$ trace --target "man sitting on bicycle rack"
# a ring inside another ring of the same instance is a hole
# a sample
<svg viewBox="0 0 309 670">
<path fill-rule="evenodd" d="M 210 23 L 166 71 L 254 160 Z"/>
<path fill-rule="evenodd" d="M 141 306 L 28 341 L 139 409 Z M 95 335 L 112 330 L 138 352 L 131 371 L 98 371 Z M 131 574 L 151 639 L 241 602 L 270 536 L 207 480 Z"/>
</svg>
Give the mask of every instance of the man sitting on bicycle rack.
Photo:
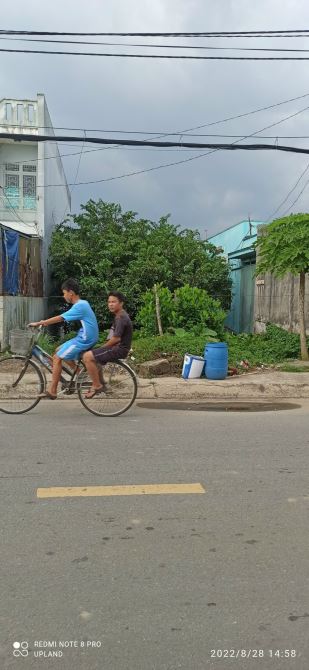
<svg viewBox="0 0 309 670">
<path fill-rule="evenodd" d="M 103 346 L 84 353 L 82 358 L 92 381 L 92 386 L 84 397 L 89 399 L 100 393 L 104 392 L 104 387 L 102 383 L 102 378 L 97 364 L 104 365 L 110 361 L 126 358 L 131 348 L 132 334 L 133 329 L 131 319 L 123 307 L 125 301 L 125 297 L 121 292 L 115 291 L 111 291 L 108 296 L 108 309 L 115 316 L 107 340 Z"/>
<path fill-rule="evenodd" d="M 66 302 L 72 305 L 69 310 L 58 316 L 36 322 L 29 323 L 29 326 L 34 327 L 51 325 L 56 323 L 77 321 L 81 321 L 81 327 L 78 332 L 77 336 L 67 341 L 58 348 L 53 357 L 52 381 L 50 387 L 39 397 L 53 400 L 57 398 L 57 388 L 60 380 L 62 369 L 62 361 L 65 360 L 72 367 L 76 366 L 83 352 L 92 348 L 98 340 L 99 334 L 97 319 L 90 305 L 87 301 L 80 298 L 80 290 L 78 282 L 74 279 L 70 278 L 62 284 L 62 288 L 63 296 Z"/>
</svg>

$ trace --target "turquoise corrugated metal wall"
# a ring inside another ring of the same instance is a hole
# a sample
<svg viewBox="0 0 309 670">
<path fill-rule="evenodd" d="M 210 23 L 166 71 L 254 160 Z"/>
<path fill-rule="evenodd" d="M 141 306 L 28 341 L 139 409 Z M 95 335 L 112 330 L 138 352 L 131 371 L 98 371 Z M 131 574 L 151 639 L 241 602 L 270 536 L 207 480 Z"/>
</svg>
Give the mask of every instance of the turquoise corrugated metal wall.
<svg viewBox="0 0 309 670">
<path fill-rule="evenodd" d="M 240 308 L 239 306 L 240 317 L 239 330 L 236 332 L 244 332 L 249 333 L 253 331 L 254 294 L 255 284 L 254 276 L 256 265 L 255 261 L 254 263 L 244 265 L 240 271 L 241 275 L 240 290 Z"/>
<path fill-rule="evenodd" d="M 241 273 L 241 269 L 239 265 L 231 271 L 232 282 L 232 298 L 231 309 L 225 321 L 225 325 L 230 329 L 236 332 L 239 332 L 240 316 L 240 295 Z"/>
<path fill-rule="evenodd" d="M 256 240 L 257 235 L 256 233 L 258 225 L 263 225 L 262 221 L 252 221 L 246 220 L 240 222 L 209 238 L 208 241 L 216 246 L 222 248 L 222 253 L 228 260 L 229 254 L 239 252 L 246 247 L 249 253 L 252 246 L 252 257 L 251 262 L 242 262 L 240 259 L 230 260 L 232 283 L 232 298 L 231 309 L 225 321 L 226 326 L 237 333 L 244 332 L 253 332 L 254 289 L 255 253 L 253 245 Z"/>
<path fill-rule="evenodd" d="M 254 260 L 250 263 L 242 264 L 238 267 L 231 270 L 233 299 L 232 300 L 231 309 L 225 321 L 225 325 L 236 333 L 246 332 L 247 333 L 253 332 L 253 319 L 254 303 L 255 283 L 254 276 L 256 265 Z"/>
</svg>

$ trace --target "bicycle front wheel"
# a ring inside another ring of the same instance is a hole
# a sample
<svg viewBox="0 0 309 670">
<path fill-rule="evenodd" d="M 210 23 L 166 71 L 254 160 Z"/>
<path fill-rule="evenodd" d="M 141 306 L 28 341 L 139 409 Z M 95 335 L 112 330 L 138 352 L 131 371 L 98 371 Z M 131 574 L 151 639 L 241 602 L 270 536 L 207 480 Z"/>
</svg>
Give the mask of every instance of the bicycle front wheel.
<svg viewBox="0 0 309 670">
<path fill-rule="evenodd" d="M 87 392 L 92 387 L 92 381 L 85 369 L 79 375 L 77 381 L 77 391 L 81 402 L 86 409 L 97 416 L 110 417 L 118 416 L 126 411 L 132 406 L 137 394 L 137 381 L 134 373 L 129 366 L 119 360 L 106 363 L 100 370 L 100 375 L 103 382 L 104 391 L 90 399 L 85 397 Z"/>
<path fill-rule="evenodd" d="M 36 406 L 40 399 L 38 396 L 44 389 L 44 378 L 40 369 L 33 361 L 21 356 L 14 356 L 12 357 L 6 357 L 0 360 L 0 411 L 9 414 L 22 414 L 29 411 Z"/>
</svg>

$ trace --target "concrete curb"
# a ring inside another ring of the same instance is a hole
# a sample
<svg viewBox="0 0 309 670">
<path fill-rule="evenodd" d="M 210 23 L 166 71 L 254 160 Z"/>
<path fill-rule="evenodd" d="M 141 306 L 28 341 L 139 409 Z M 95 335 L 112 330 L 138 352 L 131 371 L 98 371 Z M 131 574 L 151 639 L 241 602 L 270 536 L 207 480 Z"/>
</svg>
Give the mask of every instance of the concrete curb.
<svg viewBox="0 0 309 670">
<path fill-rule="evenodd" d="M 165 377 L 149 379 L 139 378 L 138 399 L 163 399 L 186 400 L 221 399 L 241 399 L 290 398 L 309 398 L 309 373 L 300 373 L 268 372 L 255 374 L 245 374 L 239 377 L 230 377 L 224 380 L 216 381 L 204 379 L 188 380 L 172 377 Z"/>
<path fill-rule="evenodd" d="M 309 399 L 309 373 L 289 373 L 274 371 L 261 373 L 247 373 L 237 377 L 229 377 L 225 380 L 215 381 L 203 378 L 199 379 L 185 380 L 178 377 L 158 377 L 150 379 L 138 378 L 138 387 L 137 400 L 177 400 L 182 401 L 231 399 L 254 400 L 298 398 Z M 76 398 L 76 395 L 69 396 L 61 395 L 59 399 L 67 400 Z"/>
</svg>

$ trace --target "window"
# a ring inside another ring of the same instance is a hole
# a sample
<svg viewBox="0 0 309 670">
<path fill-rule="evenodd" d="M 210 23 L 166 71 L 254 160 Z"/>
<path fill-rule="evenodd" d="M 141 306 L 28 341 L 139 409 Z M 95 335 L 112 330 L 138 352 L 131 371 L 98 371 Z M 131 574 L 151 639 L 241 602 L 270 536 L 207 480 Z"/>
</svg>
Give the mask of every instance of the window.
<svg viewBox="0 0 309 670">
<path fill-rule="evenodd" d="M 10 103 L 6 103 L 5 106 L 5 117 L 8 122 L 12 121 L 12 104 Z"/>
<path fill-rule="evenodd" d="M 37 168 L 35 164 L 11 163 L 7 163 L 5 166 L 5 181 L 4 185 L 5 199 L 5 209 L 12 209 L 21 208 L 27 210 L 36 210 L 37 205 L 36 196 L 36 174 Z"/>
<path fill-rule="evenodd" d="M 5 166 L 6 171 L 8 172 L 19 171 L 19 163 L 7 163 Z"/>
<path fill-rule="evenodd" d="M 26 165 L 25 163 L 23 166 L 23 172 L 35 172 L 35 174 L 37 170 L 36 165 L 32 164 Z"/>
<path fill-rule="evenodd" d="M 7 209 L 14 208 L 19 208 L 19 174 L 12 174 L 6 173 L 5 178 L 5 206 Z"/>
<path fill-rule="evenodd" d="M 17 121 L 19 124 L 23 123 L 24 113 L 24 108 L 23 104 L 17 104 Z"/>
<path fill-rule="evenodd" d="M 36 209 L 36 175 L 29 175 L 23 174 L 23 209 Z"/>
<path fill-rule="evenodd" d="M 34 123 L 34 106 L 30 104 L 28 106 L 28 119 L 30 124 Z"/>
</svg>

